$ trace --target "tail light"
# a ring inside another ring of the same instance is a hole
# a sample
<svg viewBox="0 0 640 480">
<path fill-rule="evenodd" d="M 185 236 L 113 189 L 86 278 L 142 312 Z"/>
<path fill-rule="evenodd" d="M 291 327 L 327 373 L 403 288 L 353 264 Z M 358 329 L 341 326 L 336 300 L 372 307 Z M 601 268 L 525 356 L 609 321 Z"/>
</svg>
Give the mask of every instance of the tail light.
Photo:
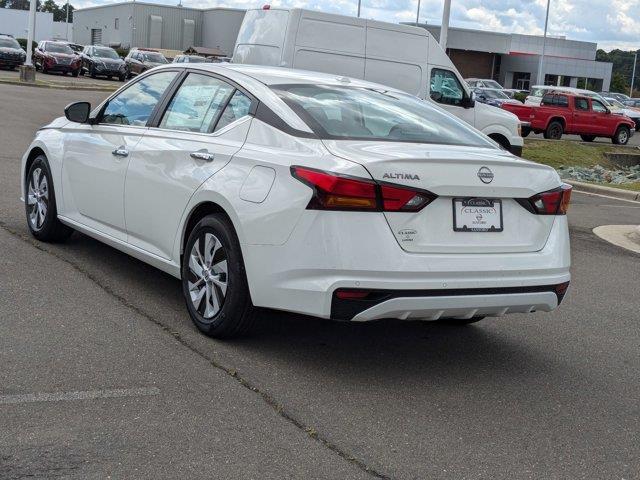
<svg viewBox="0 0 640 480">
<path fill-rule="evenodd" d="M 293 176 L 313 189 L 314 193 L 307 207 L 308 209 L 327 210 L 376 211 L 398 211 L 415 212 L 420 210 L 433 201 L 437 197 L 430 192 L 403 186 L 384 183 L 378 183 L 373 180 L 336 174 L 306 167 L 294 166 L 290 168 Z"/>
<path fill-rule="evenodd" d="M 537 194 L 527 199 L 518 199 L 519 203 L 533 213 L 541 215 L 566 215 L 569 206 L 572 188 L 569 184 L 562 184 L 561 187 Z"/>
</svg>

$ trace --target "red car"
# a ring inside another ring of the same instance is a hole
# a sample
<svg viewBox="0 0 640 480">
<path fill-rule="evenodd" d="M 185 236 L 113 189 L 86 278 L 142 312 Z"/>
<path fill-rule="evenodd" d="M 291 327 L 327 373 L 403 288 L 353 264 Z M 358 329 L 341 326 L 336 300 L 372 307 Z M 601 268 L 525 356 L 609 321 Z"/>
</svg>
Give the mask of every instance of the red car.
<svg viewBox="0 0 640 480">
<path fill-rule="evenodd" d="M 79 74 L 81 66 L 81 57 L 72 50 L 67 43 L 52 41 L 41 41 L 34 51 L 34 62 L 36 69 L 40 69 L 43 73 L 56 72 L 60 72 L 64 74 L 71 73 L 75 78 Z"/>
<path fill-rule="evenodd" d="M 597 137 L 606 137 L 611 139 L 613 143 L 623 145 L 627 143 L 635 131 L 635 121 L 623 115 L 613 114 L 600 100 L 564 92 L 554 92 L 545 94 L 539 107 L 524 105 L 504 104 L 502 108 L 516 114 L 521 121 L 529 124 L 523 131 L 523 137 L 531 131 L 535 133 L 543 133 L 546 139 L 560 139 L 564 133 L 580 135 L 584 141 L 591 142 Z"/>
</svg>

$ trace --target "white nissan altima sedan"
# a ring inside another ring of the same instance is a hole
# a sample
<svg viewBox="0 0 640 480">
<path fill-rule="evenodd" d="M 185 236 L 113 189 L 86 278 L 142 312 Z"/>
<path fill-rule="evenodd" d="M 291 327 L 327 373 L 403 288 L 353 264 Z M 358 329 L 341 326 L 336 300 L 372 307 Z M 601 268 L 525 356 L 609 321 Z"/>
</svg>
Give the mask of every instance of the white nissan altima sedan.
<svg viewBox="0 0 640 480">
<path fill-rule="evenodd" d="M 294 70 L 223 64 L 170 65 L 156 68 L 130 82 L 93 110 L 85 101 L 67 106 L 65 116 L 40 129 L 22 160 L 21 181 L 28 225 L 36 239 L 60 242 L 76 229 L 181 279 L 188 312 L 200 331 L 215 337 L 229 337 L 247 332 L 259 306 L 345 321 L 365 321 L 386 318 L 453 321 L 464 325 L 488 316 L 553 310 L 560 304 L 569 284 L 570 251 L 566 213 L 571 191 L 551 168 L 515 157 L 473 129 L 437 107 L 388 87 L 348 78 Z"/>
</svg>

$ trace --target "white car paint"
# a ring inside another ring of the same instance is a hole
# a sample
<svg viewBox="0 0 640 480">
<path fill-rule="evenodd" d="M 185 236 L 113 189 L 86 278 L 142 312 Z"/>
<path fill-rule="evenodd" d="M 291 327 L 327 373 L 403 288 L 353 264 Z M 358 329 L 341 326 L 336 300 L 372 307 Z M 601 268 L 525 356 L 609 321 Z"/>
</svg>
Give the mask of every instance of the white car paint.
<svg viewBox="0 0 640 480">
<path fill-rule="evenodd" d="M 483 147 L 354 140 L 322 140 L 271 87 L 282 84 L 350 86 L 400 92 L 360 80 L 286 69 L 220 64 L 195 64 L 162 66 L 140 76 L 112 95 L 112 99 L 133 83 L 166 70 L 212 73 L 238 84 L 276 114 L 275 124 L 250 113 L 211 135 L 157 128 L 73 123 L 61 117 L 39 131 L 22 159 L 22 194 L 25 199 L 25 176 L 35 148 L 42 150 L 48 159 L 57 196 L 58 217 L 63 223 L 179 278 L 187 223 L 196 208 L 206 202 L 214 204 L 230 218 L 241 247 L 252 303 L 256 306 L 296 312 L 327 318 L 334 317 L 335 291 L 340 288 L 418 292 L 406 298 L 403 293 L 357 313 L 350 319 L 360 321 L 386 317 L 430 319 L 552 310 L 558 306 L 558 296 L 548 288 L 569 282 L 570 254 L 566 215 L 534 215 L 516 202 L 562 185 L 554 169 L 517 158 L 489 144 Z M 426 190 L 439 197 L 420 212 L 374 212 L 308 210 L 313 190 L 291 175 L 291 165 L 316 168 L 329 172 Z M 498 233 L 452 232 L 452 198 L 477 196 L 503 199 L 505 231 Z M 495 177 L 490 184 L 479 181 L 479 168 L 490 167 Z M 213 162 L 193 159 L 188 152 L 213 152 Z M 128 157 L 117 157 L 110 153 L 121 146 L 129 150 Z M 451 117 L 457 128 L 472 129 Z"/>
<path fill-rule="evenodd" d="M 248 10 L 243 21 L 234 50 L 232 63 L 268 65 L 315 71 L 358 78 L 390 86 L 427 100 L 431 100 L 431 81 L 433 69 L 442 69 L 453 74 L 468 98 L 472 95 L 469 87 L 434 37 L 424 28 L 396 24 L 296 8 L 290 9 L 271 8 L 267 10 Z M 439 103 L 440 106 L 489 136 L 504 139 L 514 152 L 520 152 L 524 143 L 519 131 L 520 121 L 516 116 L 502 109 L 491 108 L 476 101 L 475 106 L 467 107 Z"/>
</svg>

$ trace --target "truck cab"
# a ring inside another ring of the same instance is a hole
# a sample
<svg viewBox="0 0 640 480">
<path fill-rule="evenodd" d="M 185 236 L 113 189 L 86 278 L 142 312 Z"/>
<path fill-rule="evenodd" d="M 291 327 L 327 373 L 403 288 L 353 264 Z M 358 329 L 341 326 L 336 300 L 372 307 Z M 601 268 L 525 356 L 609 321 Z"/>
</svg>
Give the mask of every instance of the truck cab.
<svg viewBox="0 0 640 480">
<path fill-rule="evenodd" d="M 301 9 L 264 9 L 258 10 L 247 10 L 235 45 L 232 63 L 266 65 L 315 71 L 358 78 L 390 86 L 435 103 L 452 114 L 473 126 L 513 153 L 520 155 L 523 144 L 519 120 L 515 115 L 495 107 L 475 102 L 473 93 L 435 38 L 425 29 L 416 27 Z"/>
</svg>

